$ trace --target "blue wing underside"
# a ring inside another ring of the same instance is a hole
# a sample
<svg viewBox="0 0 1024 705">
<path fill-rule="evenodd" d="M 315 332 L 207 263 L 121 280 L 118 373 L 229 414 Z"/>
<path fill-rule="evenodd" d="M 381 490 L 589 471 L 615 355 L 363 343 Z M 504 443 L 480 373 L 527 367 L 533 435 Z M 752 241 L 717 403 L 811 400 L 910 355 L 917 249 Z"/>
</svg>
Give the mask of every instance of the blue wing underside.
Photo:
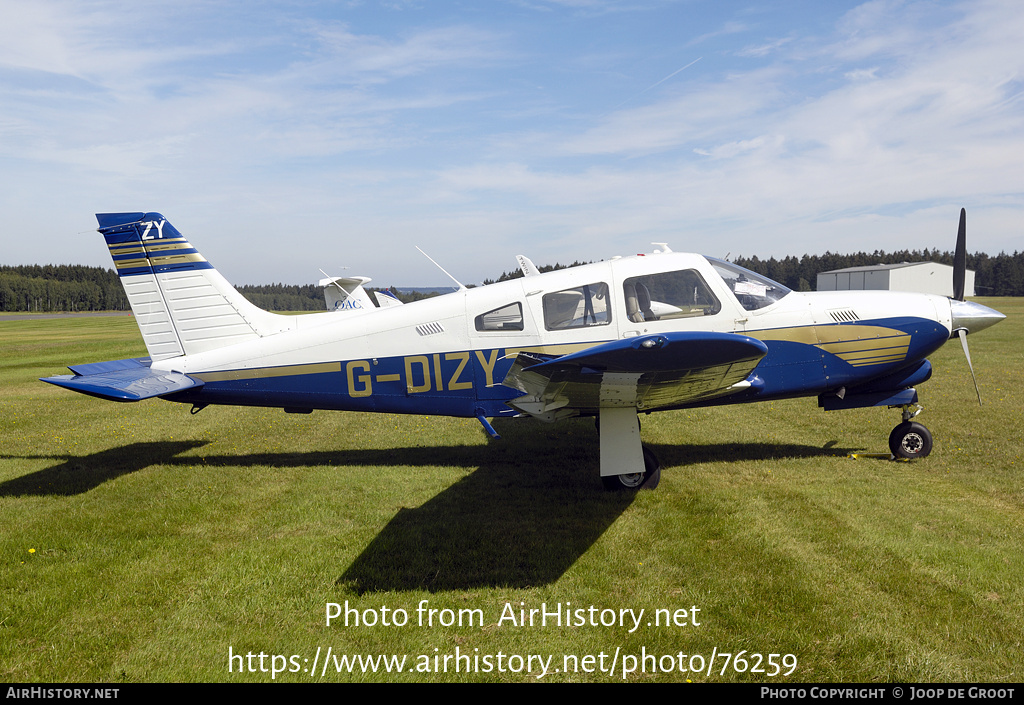
<svg viewBox="0 0 1024 705">
<path fill-rule="evenodd" d="M 630 406 L 642 410 L 651 410 L 718 398 L 756 386 L 758 380 L 751 375 L 759 361 L 767 354 L 768 348 L 763 342 L 743 335 L 705 332 L 676 332 L 614 341 L 561 357 L 546 359 L 520 352 L 503 383 L 522 392 L 523 396 L 508 402 L 512 407 L 533 415 L 578 413 L 585 414 L 597 413 L 600 408 Z"/>
</svg>

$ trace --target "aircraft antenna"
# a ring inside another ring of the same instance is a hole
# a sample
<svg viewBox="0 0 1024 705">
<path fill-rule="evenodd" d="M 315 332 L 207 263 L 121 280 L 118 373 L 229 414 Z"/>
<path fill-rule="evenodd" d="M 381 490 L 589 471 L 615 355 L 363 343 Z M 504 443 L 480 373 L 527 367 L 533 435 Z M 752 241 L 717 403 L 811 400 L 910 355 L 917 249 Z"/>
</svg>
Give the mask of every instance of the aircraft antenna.
<svg viewBox="0 0 1024 705">
<path fill-rule="evenodd" d="M 426 253 L 420 248 L 416 245 L 416 249 L 422 254 L 447 276 L 458 285 L 459 290 L 466 290 L 466 287 L 442 267 Z"/>
<path fill-rule="evenodd" d="M 325 278 L 330 279 L 332 284 L 348 296 L 348 293 L 341 285 L 337 283 L 337 277 L 332 277 L 325 272 L 322 268 L 318 268 Z M 342 267 L 343 270 L 349 267 Z"/>
</svg>

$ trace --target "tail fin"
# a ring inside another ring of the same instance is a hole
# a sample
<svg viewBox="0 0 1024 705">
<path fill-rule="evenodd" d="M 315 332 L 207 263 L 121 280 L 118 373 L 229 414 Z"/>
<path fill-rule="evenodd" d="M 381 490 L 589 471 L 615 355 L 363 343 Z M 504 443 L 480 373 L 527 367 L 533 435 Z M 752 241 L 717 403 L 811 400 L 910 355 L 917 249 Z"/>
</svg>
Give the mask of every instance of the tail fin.
<svg viewBox="0 0 1024 705">
<path fill-rule="evenodd" d="M 403 302 L 389 289 L 373 291 L 373 294 L 379 308 L 389 308 L 403 305 Z"/>
<path fill-rule="evenodd" d="M 329 311 L 373 311 L 375 306 L 362 286 L 372 281 L 370 277 L 357 276 L 355 277 L 330 277 L 320 280 L 319 284 L 324 290 L 326 304 Z"/>
<path fill-rule="evenodd" d="M 196 249 L 160 213 L 97 213 L 99 230 L 104 236 L 150 355 L 154 361 L 210 350 L 273 334 L 292 327 L 288 317 L 269 313 L 252 305 L 228 283 Z"/>
</svg>

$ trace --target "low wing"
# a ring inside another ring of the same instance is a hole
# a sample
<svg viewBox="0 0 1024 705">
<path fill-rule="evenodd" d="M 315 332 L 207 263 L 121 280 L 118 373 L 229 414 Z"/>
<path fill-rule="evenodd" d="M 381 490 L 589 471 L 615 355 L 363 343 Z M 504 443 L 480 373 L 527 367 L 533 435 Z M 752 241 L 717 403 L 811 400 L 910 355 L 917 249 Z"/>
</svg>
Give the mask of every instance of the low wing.
<svg viewBox="0 0 1024 705">
<path fill-rule="evenodd" d="M 640 410 L 650 410 L 710 399 L 734 393 L 750 387 L 760 380 L 748 379 L 758 363 L 767 353 L 767 346 L 761 341 L 738 334 L 703 332 L 675 332 L 613 341 L 560 357 L 544 358 L 524 352 L 520 353 L 503 382 L 507 386 L 519 389 L 525 395 L 508 402 L 512 407 L 545 420 L 551 420 L 578 413 L 597 413 L 601 407 L 634 407 Z"/>
<path fill-rule="evenodd" d="M 163 396 L 203 385 L 202 381 L 179 372 L 151 370 L 149 357 L 73 366 L 69 368 L 76 374 L 41 378 L 42 381 L 89 395 L 116 401 L 137 401 L 148 398 Z"/>
</svg>

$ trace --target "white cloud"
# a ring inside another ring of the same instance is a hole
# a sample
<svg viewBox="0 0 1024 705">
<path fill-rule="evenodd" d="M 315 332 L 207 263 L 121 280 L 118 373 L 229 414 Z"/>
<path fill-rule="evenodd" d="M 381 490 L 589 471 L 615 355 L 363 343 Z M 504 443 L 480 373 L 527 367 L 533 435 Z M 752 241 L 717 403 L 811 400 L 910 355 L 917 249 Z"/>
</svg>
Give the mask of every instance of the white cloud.
<svg viewBox="0 0 1024 705">
<path fill-rule="evenodd" d="M 878 71 L 880 67 L 873 67 L 869 69 L 856 69 L 845 73 L 844 77 L 852 81 L 862 81 L 875 79 Z"/>
<path fill-rule="evenodd" d="M 946 210 L 970 209 L 973 248 L 995 250 L 1018 235 L 1024 187 L 1018 156 L 1024 150 L 1023 7 L 1015 2 L 930 3 L 873 1 L 853 8 L 827 29 L 821 16 L 811 28 L 795 20 L 761 28 L 752 14 L 738 21 L 716 5 L 621 4 L 552 2 L 517 25 L 483 11 L 451 21 L 416 3 L 385 11 L 369 4 L 296 6 L 97 2 L 35 3 L 0 0 L 0 164 L 18 179 L 0 198 L 9 226 L 20 232 L 37 228 L 40 208 L 54 208 L 52 222 L 82 222 L 89 209 L 158 209 L 184 229 L 212 234 L 203 252 L 247 281 L 302 280 L 326 251 L 370 268 L 385 241 L 390 253 L 427 240 L 447 266 L 446 247 L 469 279 L 493 276 L 513 243 L 539 261 L 596 258 L 645 248 L 649 240 L 668 240 L 674 248 L 780 255 L 836 249 L 947 246 Z M 668 80 L 651 83 L 697 57 L 677 33 L 661 32 L 659 9 L 691 9 L 686 30 L 702 42 L 700 62 Z M 304 243 L 265 261 L 262 245 L 299 233 Z M 41 259 L 30 238 L 6 250 L 17 262 Z M 631 77 L 629 64 L 660 67 L 643 83 Z M 650 87 L 609 111 L 638 85 Z M 238 232 L 253 246 L 240 253 Z M 415 255 L 407 271 L 422 272 Z"/>
<path fill-rule="evenodd" d="M 536 203 L 576 203 L 588 209 L 580 221 L 602 223 L 602 229 L 623 227 L 622 234 L 697 226 L 712 228 L 738 240 L 748 253 L 782 254 L 824 250 L 823 232 L 849 239 L 845 247 L 952 246 L 943 229 L 929 231 L 929 241 L 913 219 L 935 226 L 935 210 L 955 212 L 962 203 L 980 209 L 1010 193 L 1019 204 L 1024 185 L 1018 154 L 1024 153 L 1024 117 L 1019 108 L 1024 57 L 1017 48 L 1024 33 L 1024 8 L 1006 2 L 956 6 L 943 13 L 941 27 L 920 19 L 931 5 L 880 3 L 864 4 L 844 19 L 837 41 L 823 41 L 813 53 L 805 41 L 798 52 L 772 63 L 664 93 L 649 105 L 616 111 L 579 135 L 549 135 L 549 146 L 570 157 L 628 157 L 597 170 L 577 170 L 570 176 L 526 169 L 504 171 L 492 187 L 531 194 Z M 1002 241 L 1019 229 L 1020 218 L 1000 220 L 1003 236 L 980 230 L 971 247 Z M 897 213 L 865 227 L 873 212 Z M 615 210 L 626 205 L 638 218 L 615 217 Z M 530 150 L 539 151 L 533 134 Z"/>
<path fill-rule="evenodd" d="M 760 58 L 775 52 L 787 44 L 793 41 L 794 37 L 785 37 L 762 44 L 746 47 L 736 52 L 739 56 Z"/>
</svg>

